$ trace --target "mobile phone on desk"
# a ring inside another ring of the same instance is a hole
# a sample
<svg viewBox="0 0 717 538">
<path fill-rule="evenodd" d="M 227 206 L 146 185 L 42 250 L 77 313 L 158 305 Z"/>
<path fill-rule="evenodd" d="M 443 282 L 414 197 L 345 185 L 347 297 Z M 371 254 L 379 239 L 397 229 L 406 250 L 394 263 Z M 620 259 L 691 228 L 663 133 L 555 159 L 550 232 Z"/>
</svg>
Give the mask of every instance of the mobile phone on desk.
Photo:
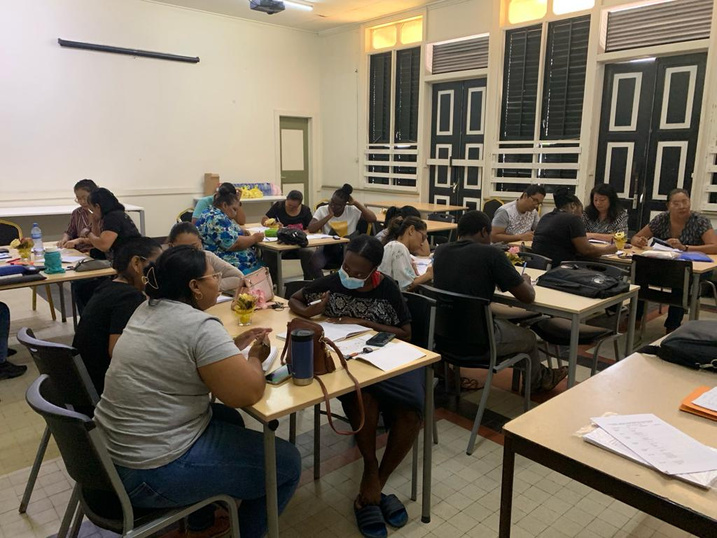
<svg viewBox="0 0 717 538">
<path fill-rule="evenodd" d="M 366 342 L 367 346 L 381 347 L 385 345 L 395 338 L 395 334 L 387 332 L 379 332 L 368 340 Z"/>
<path fill-rule="evenodd" d="M 288 365 L 285 365 L 270 373 L 265 376 L 267 383 L 274 385 L 278 385 L 282 383 L 291 377 L 291 373 L 289 372 Z"/>
</svg>

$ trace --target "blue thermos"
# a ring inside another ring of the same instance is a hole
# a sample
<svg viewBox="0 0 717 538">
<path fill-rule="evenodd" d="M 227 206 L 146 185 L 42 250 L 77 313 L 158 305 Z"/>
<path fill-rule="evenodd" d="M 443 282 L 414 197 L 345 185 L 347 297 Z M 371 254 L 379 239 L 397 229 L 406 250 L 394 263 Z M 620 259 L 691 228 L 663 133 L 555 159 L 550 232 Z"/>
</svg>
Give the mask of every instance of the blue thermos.
<svg viewBox="0 0 717 538">
<path fill-rule="evenodd" d="M 305 329 L 297 329 L 291 332 L 291 361 L 293 381 L 295 385 L 304 386 L 312 383 L 314 374 L 313 354 L 313 332 Z"/>
</svg>

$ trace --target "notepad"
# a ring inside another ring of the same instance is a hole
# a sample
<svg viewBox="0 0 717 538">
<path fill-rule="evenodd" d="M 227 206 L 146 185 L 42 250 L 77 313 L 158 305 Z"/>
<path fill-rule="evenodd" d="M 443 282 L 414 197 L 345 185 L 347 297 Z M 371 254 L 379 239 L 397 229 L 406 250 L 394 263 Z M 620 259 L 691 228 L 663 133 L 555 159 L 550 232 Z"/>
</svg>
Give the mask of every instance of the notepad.
<svg viewBox="0 0 717 538">
<path fill-rule="evenodd" d="M 392 342 L 380 348 L 374 348 L 372 352 L 359 354 L 356 358 L 367 362 L 384 371 L 389 371 L 419 359 L 425 355 L 421 350 L 405 343 L 399 342 Z"/>
<path fill-rule="evenodd" d="M 679 409 L 682 411 L 713 420 L 717 422 L 717 387 L 713 388 L 706 386 L 702 386 L 697 388 L 681 402 Z"/>
<path fill-rule="evenodd" d="M 324 329 L 325 336 L 331 340 L 337 342 L 369 331 L 372 329 L 355 324 L 339 324 L 322 321 L 317 323 Z M 286 332 L 276 336 L 281 339 L 286 339 Z"/>
<path fill-rule="evenodd" d="M 428 257 L 420 257 L 412 256 L 412 258 L 415 263 L 417 271 L 418 276 L 422 276 L 426 273 L 427 269 L 432 263 L 432 258 Z"/>
</svg>

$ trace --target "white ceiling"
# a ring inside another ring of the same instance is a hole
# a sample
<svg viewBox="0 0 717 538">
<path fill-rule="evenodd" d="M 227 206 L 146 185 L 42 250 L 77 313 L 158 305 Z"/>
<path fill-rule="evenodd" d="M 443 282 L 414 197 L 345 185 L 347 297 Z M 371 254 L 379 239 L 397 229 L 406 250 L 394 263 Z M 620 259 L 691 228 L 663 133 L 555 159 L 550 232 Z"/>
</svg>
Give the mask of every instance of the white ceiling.
<svg viewBox="0 0 717 538">
<path fill-rule="evenodd" d="M 436 0 L 313 0 L 314 7 L 313 11 L 297 9 L 287 4 L 285 11 L 271 15 L 249 9 L 249 0 L 154 0 L 160 3 L 170 4 L 194 9 L 280 25 L 310 31 L 318 32 L 334 28 L 346 24 L 357 23 L 426 5 Z"/>
</svg>

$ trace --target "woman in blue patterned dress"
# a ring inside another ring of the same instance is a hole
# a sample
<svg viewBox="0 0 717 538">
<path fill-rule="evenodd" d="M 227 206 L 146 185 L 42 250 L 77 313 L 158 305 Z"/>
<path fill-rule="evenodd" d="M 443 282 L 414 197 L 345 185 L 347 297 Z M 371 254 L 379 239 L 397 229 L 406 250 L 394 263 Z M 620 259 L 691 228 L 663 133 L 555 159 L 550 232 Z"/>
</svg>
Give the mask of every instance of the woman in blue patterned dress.
<svg viewBox="0 0 717 538">
<path fill-rule="evenodd" d="M 236 213 L 239 209 L 239 199 L 236 194 L 220 191 L 216 195 L 212 206 L 200 216 L 195 224 L 201 236 L 205 250 L 212 252 L 225 261 L 233 265 L 245 274 L 251 273 L 264 265 L 256 256 L 254 245 L 264 239 L 264 233 L 249 234 L 239 226 L 235 220 Z"/>
</svg>

